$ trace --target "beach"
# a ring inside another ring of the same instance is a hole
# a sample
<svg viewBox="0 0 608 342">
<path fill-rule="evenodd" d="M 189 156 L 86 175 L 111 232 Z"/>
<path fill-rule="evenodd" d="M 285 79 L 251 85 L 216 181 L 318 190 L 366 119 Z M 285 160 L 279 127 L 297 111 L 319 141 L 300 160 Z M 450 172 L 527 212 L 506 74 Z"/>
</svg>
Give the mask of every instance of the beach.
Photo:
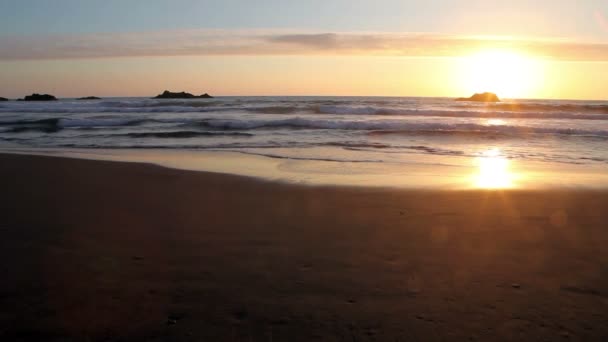
<svg viewBox="0 0 608 342">
<path fill-rule="evenodd" d="M 403 188 L 296 185 L 225 174 L 179 170 L 147 164 L 24 155 L 1 154 L 0 169 L 0 269 L 3 275 L 0 284 L 0 339 L 7 341 L 69 340 L 104 341 L 220 341 L 333 341 L 548 340 L 600 340 L 608 338 L 608 211 L 608 192 L 604 189 L 565 188 L 489 190 L 420 190 Z"/>
<path fill-rule="evenodd" d="M 138 1 L 106 2 L 34 1 L 0 2 L 0 342 L 232 341 L 236 342 L 375 341 L 608 341 L 608 92 L 608 7 L 597 1 L 344 1 Z"/>
</svg>

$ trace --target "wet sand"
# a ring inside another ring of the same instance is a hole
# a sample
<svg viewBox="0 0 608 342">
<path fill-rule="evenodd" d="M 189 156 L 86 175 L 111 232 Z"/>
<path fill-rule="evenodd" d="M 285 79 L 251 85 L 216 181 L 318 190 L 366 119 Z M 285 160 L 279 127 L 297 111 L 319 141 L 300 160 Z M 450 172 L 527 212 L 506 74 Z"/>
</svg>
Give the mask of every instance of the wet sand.
<svg viewBox="0 0 608 342">
<path fill-rule="evenodd" d="M 302 186 L 266 182 L 243 177 L 168 169 L 153 165 L 0 154 L 0 274 L 0 340 L 175 341 L 298 341 L 321 340 L 335 341 L 544 340 L 600 340 L 608 338 L 608 191 L 594 190 L 428 191 L 397 189 Z"/>
</svg>

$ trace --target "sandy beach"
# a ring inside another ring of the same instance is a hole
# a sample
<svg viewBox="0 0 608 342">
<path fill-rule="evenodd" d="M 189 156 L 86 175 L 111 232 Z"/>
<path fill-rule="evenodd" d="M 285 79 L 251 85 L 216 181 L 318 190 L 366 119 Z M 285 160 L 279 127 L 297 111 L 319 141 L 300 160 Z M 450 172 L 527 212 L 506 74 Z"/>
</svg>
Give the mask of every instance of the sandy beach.
<svg viewBox="0 0 608 342">
<path fill-rule="evenodd" d="M 608 337 L 608 231 L 608 192 L 596 190 L 425 191 L 346 187 L 295 186 L 226 175 L 175 170 L 154 165 L 1 154 L 0 251 L 0 307 L 0 339 L 5 341 L 72 340 L 95 341 L 135 340 L 210 341 L 296 341 L 531 340 L 600 340 Z"/>
</svg>

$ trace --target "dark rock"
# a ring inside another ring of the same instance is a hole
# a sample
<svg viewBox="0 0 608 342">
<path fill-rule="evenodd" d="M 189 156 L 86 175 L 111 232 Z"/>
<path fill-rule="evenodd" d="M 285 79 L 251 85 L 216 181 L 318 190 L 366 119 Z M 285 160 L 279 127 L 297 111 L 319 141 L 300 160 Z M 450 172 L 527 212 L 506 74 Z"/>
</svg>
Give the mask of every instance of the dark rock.
<svg viewBox="0 0 608 342">
<path fill-rule="evenodd" d="M 456 101 L 463 101 L 484 102 L 500 102 L 500 100 L 496 94 L 488 92 L 483 92 L 485 93 L 477 93 L 472 96 L 468 98 L 457 98 Z"/>
<path fill-rule="evenodd" d="M 213 97 L 206 93 L 202 95 L 198 96 L 194 95 L 190 93 L 182 92 L 171 92 L 167 90 L 166 89 L 163 93 L 153 98 L 156 99 L 186 99 L 207 98 L 213 98 Z"/>
<path fill-rule="evenodd" d="M 101 98 L 93 96 L 88 96 L 90 97 L 85 97 L 79 98 L 76 100 L 101 100 Z"/>
<path fill-rule="evenodd" d="M 0 101 L 8 101 L 8 99 L 6 98 L 0 97 Z"/>
<path fill-rule="evenodd" d="M 25 96 L 23 100 L 26 101 L 56 101 L 57 99 L 55 96 L 47 94 L 40 94 L 34 93 L 34 94 L 27 96 Z"/>
</svg>

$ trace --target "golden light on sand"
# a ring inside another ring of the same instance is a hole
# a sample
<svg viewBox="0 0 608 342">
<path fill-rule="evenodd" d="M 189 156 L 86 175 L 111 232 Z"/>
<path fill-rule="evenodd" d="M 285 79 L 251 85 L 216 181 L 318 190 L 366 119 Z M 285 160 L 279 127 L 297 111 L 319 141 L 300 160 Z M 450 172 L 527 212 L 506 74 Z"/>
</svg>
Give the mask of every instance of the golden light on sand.
<svg viewBox="0 0 608 342">
<path fill-rule="evenodd" d="M 542 63 L 538 60 L 513 51 L 503 50 L 489 50 L 479 52 L 465 58 L 461 79 L 463 83 L 464 93 L 489 92 L 495 92 L 499 97 L 506 98 L 514 98 L 529 97 L 540 87 L 543 76 L 543 70 Z"/>
<path fill-rule="evenodd" d="M 478 168 L 478 173 L 473 178 L 473 182 L 476 187 L 490 189 L 509 188 L 514 185 L 514 176 L 509 168 L 509 160 L 502 155 L 501 154 L 500 150 L 495 148 L 483 152 L 476 160 Z"/>
</svg>

